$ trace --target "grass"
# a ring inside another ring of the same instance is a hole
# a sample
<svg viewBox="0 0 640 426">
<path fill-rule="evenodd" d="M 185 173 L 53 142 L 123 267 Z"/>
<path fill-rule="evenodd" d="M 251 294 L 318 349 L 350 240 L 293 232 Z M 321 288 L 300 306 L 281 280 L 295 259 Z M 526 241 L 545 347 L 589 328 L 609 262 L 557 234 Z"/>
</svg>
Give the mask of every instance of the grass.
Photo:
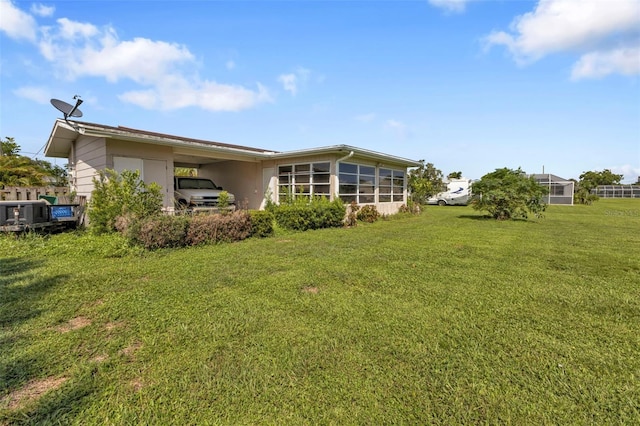
<svg viewBox="0 0 640 426">
<path fill-rule="evenodd" d="M 495 222 L 466 207 L 428 207 L 419 217 L 400 217 L 352 228 L 277 234 L 275 238 L 247 240 L 239 243 L 145 253 L 127 246 L 120 238 L 70 234 L 49 237 L 0 238 L 0 423 L 15 424 L 409 424 L 492 423 L 539 424 L 638 424 L 640 418 L 640 200 L 602 200 L 592 206 L 550 207 L 544 220 Z"/>
</svg>

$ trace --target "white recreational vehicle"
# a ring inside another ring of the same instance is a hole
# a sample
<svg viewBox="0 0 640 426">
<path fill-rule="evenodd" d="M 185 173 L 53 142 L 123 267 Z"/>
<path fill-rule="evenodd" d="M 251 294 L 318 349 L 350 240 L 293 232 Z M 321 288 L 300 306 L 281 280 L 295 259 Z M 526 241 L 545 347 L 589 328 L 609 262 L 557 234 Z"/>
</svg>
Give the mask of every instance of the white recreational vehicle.
<svg viewBox="0 0 640 426">
<path fill-rule="evenodd" d="M 472 183 L 471 179 L 462 178 L 458 179 L 451 179 L 447 184 L 447 190 L 437 194 L 435 196 L 428 199 L 427 204 L 444 206 L 445 205 L 467 205 L 471 199 L 472 193 L 471 187 Z"/>
</svg>

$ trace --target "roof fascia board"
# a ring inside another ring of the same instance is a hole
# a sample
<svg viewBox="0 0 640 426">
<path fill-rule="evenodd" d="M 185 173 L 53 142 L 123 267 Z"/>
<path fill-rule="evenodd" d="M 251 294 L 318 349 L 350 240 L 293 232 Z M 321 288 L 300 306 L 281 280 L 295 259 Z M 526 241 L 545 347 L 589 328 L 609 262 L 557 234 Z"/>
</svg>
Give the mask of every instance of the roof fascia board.
<svg viewBox="0 0 640 426">
<path fill-rule="evenodd" d="M 400 157 L 390 155 L 347 145 L 337 145 L 325 147 L 315 148 L 275 153 L 271 155 L 273 159 L 280 159 L 325 154 L 349 154 L 350 152 L 354 152 L 354 156 L 384 162 L 396 164 L 400 164 L 411 167 L 418 167 L 420 162 Z"/>
</svg>

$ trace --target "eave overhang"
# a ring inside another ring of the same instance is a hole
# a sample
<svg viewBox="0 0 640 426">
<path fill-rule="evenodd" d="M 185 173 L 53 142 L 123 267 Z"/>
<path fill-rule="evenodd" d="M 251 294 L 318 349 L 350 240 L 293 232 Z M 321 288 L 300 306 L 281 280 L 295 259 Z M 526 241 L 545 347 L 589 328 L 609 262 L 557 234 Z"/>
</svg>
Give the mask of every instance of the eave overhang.
<svg viewBox="0 0 640 426">
<path fill-rule="evenodd" d="M 409 167 L 416 167 L 421 164 L 416 161 L 347 145 L 338 145 L 282 152 L 270 151 L 262 149 L 201 140 L 144 131 L 123 127 L 116 127 L 80 122 L 73 122 L 57 119 L 43 153 L 48 157 L 68 158 L 73 143 L 80 136 L 101 138 L 172 147 L 175 155 L 192 156 L 211 159 L 232 159 L 243 161 L 256 162 L 269 159 L 274 160 L 289 159 L 321 155 L 338 155 L 342 157 L 350 155 L 382 164 Z"/>
</svg>

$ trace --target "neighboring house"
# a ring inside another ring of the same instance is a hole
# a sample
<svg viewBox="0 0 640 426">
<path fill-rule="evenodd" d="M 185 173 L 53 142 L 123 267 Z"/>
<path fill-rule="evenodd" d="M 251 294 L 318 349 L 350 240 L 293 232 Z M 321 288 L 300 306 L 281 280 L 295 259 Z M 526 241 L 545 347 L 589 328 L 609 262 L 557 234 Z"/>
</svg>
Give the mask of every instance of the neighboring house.
<svg viewBox="0 0 640 426">
<path fill-rule="evenodd" d="M 551 174 L 533 174 L 532 176 L 539 184 L 548 188 L 549 192 L 544 199 L 545 202 L 550 205 L 573 205 L 574 185 L 573 181 L 564 179 L 558 176 Z"/>
<path fill-rule="evenodd" d="M 616 185 L 599 185 L 595 188 L 591 190 L 591 193 L 596 195 L 601 198 L 640 198 L 640 185 L 634 184 L 620 184 Z"/>
<path fill-rule="evenodd" d="M 78 194 L 89 198 L 94 187 L 93 180 L 102 169 L 139 170 L 144 181 L 159 183 L 164 189 L 164 207 L 168 212 L 174 209 L 173 189 L 174 167 L 192 167 L 198 169 L 198 176 L 208 178 L 235 195 L 237 204 L 250 209 L 263 209 L 267 199 L 277 201 L 284 198 L 288 191 L 295 194 L 324 195 L 331 199 L 338 195 L 345 203 L 374 204 L 380 213 L 389 214 L 397 212 L 400 206 L 407 203 L 407 168 L 419 166 L 420 162 L 346 145 L 340 145 L 284 152 L 280 152 L 156 133 L 128 128 L 81 122 L 67 122 L 58 118 L 55 123 L 44 152 L 47 157 L 68 158 L 71 188 Z"/>
</svg>

